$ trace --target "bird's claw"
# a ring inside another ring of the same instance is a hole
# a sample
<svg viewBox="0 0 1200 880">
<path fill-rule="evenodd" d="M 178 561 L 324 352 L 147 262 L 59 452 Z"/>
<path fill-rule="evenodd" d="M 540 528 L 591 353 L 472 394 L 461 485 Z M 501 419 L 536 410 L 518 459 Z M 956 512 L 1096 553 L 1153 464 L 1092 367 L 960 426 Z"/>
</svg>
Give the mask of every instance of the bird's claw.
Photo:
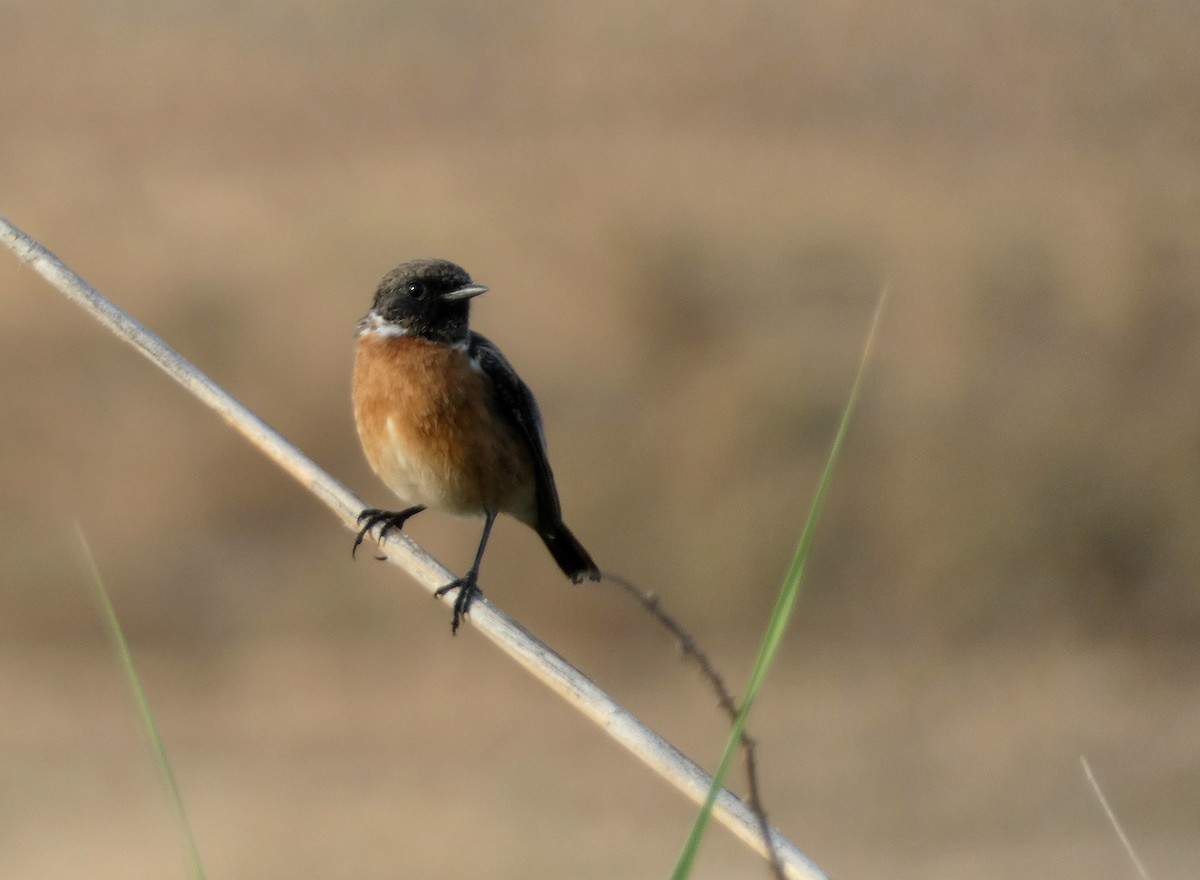
<svg viewBox="0 0 1200 880">
<path fill-rule="evenodd" d="M 469 613 L 470 607 L 474 600 L 483 593 L 477 584 L 475 575 L 473 571 L 463 578 L 459 578 L 436 590 L 433 594 L 435 598 L 441 598 L 451 591 L 458 588 L 458 594 L 454 600 L 451 627 L 452 635 L 456 634 L 462 619 Z"/>
<path fill-rule="evenodd" d="M 368 533 L 376 526 L 382 523 L 378 538 L 381 542 L 391 530 L 401 530 L 409 518 L 425 509 L 422 505 L 399 511 L 391 511 L 373 508 L 366 508 L 357 516 L 357 521 L 362 527 L 357 533 L 352 548 L 352 558 L 356 557 L 356 551 Z M 376 559 L 381 561 L 386 560 L 386 556 L 377 555 Z"/>
</svg>

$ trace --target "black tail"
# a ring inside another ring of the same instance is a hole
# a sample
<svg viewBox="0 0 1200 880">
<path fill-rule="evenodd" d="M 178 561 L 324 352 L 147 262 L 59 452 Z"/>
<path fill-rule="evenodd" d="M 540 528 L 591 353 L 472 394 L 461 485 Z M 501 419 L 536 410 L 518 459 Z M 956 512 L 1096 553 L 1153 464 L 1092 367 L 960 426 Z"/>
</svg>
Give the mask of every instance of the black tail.
<svg viewBox="0 0 1200 880">
<path fill-rule="evenodd" d="M 564 523 L 560 522 L 548 528 L 539 528 L 538 533 L 555 561 L 565 574 L 575 583 L 579 583 L 585 578 L 595 581 L 600 580 L 600 572 L 588 553 L 570 531 Z"/>
</svg>

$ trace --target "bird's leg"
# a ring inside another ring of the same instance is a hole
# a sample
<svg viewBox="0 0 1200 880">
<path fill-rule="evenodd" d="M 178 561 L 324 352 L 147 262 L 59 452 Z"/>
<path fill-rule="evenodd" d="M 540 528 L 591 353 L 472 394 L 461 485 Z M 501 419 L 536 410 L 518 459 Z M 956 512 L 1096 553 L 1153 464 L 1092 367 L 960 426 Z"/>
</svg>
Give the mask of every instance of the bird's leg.
<svg viewBox="0 0 1200 880">
<path fill-rule="evenodd" d="M 352 558 L 354 557 L 359 546 L 368 532 L 378 524 L 383 524 L 378 537 L 381 542 L 390 530 L 402 528 L 404 524 L 409 518 L 427 509 L 422 504 L 399 511 L 390 511 L 373 508 L 364 509 L 357 518 L 357 522 L 363 526 L 357 534 L 352 549 Z"/>
<path fill-rule="evenodd" d="M 462 617 L 468 613 L 472 601 L 482 592 L 477 584 L 478 573 L 491 530 L 496 517 L 495 513 L 487 512 L 480 541 L 474 561 L 467 574 L 438 589 L 433 596 L 440 598 L 453 589 L 459 588 L 459 592 L 454 602 L 451 628 L 452 635 L 456 633 Z"/>
</svg>

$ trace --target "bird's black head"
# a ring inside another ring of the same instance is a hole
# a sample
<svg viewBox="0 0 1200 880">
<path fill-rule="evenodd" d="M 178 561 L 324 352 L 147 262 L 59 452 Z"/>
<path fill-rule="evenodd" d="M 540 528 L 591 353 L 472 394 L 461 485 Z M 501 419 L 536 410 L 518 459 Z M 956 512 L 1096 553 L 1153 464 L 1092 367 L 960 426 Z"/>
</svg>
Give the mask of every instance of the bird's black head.
<svg viewBox="0 0 1200 880">
<path fill-rule="evenodd" d="M 374 332 L 386 335 L 408 335 L 445 343 L 463 342 L 467 339 L 470 299 L 486 291 L 486 287 L 473 283 L 468 273 L 456 264 L 444 260 L 426 259 L 403 263 L 387 274 L 380 283 L 371 309 L 359 323 L 359 333 Z"/>
</svg>

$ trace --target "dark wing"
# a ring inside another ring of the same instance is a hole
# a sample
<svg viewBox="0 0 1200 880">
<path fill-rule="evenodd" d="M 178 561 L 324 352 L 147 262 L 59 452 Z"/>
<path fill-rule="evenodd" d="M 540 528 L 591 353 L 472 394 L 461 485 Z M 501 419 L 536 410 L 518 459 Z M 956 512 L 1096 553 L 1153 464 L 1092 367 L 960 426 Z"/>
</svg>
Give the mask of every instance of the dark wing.
<svg viewBox="0 0 1200 880">
<path fill-rule="evenodd" d="M 554 481 L 547 457 L 545 436 L 539 409 L 532 393 L 497 347 L 484 336 L 471 331 L 468 354 L 490 381 L 495 397 L 496 409 L 527 445 L 534 468 L 536 483 L 536 503 L 539 522 L 547 525 L 561 523 L 561 511 Z"/>
</svg>

